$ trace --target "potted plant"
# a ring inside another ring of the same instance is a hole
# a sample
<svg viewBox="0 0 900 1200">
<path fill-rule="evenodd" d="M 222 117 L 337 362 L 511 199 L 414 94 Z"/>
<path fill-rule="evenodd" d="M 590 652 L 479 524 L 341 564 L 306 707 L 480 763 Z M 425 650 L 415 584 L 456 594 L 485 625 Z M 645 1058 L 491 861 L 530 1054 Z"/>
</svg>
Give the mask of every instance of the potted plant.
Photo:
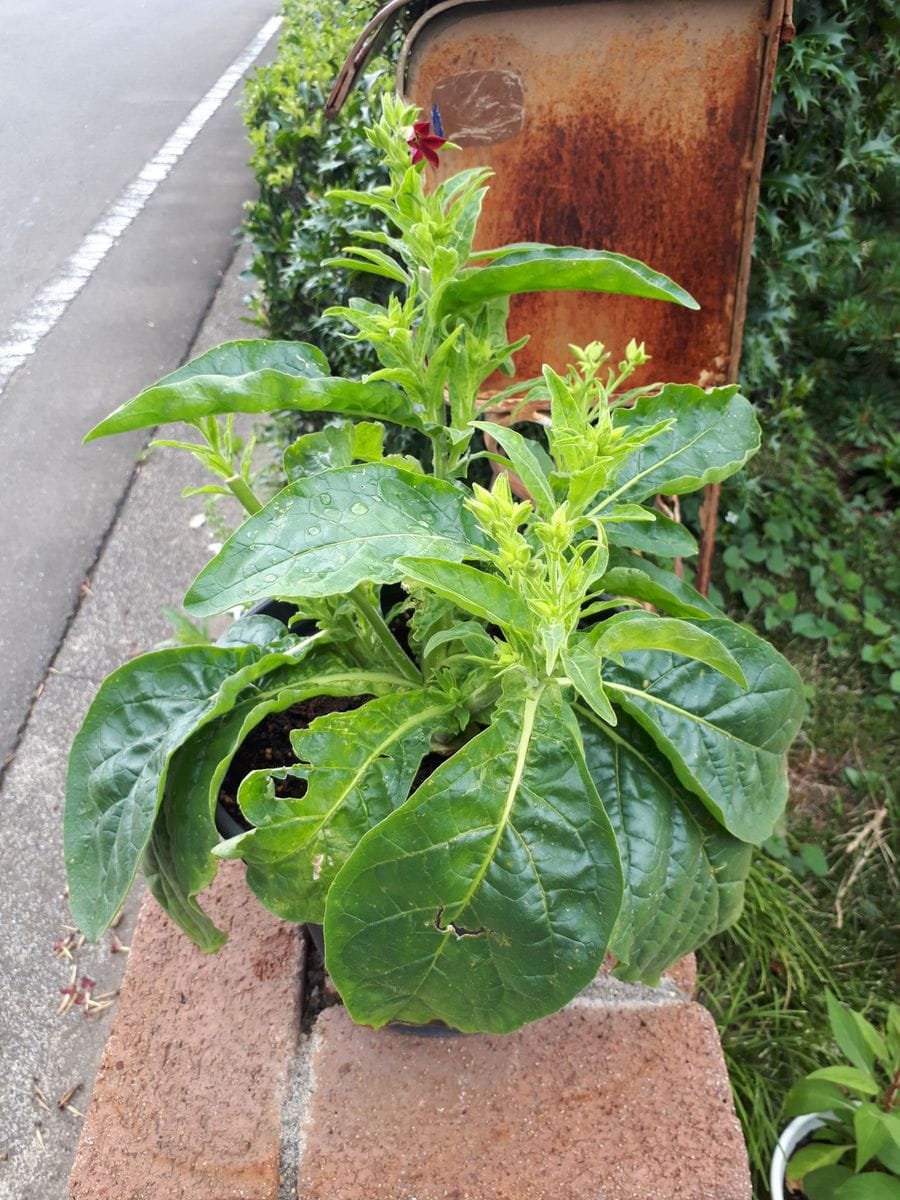
<svg viewBox="0 0 900 1200">
<path fill-rule="evenodd" d="M 201 948 L 214 951 L 224 939 L 196 901 L 223 858 L 244 859 L 249 885 L 267 908 L 289 920 L 324 923 L 328 969 L 353 1019 L 367 1024 L 443 1022 L 458 1029 L 506 1032 L 558 1009 L 589 982 L 610 950 L 620 978 L 648 980 L 736 918 L 753 845 L 770 836 L 787 795 L 785 756 L 805 707 L 799 677 L 771 645 L 728 619 L 673 572 L 672 559 L 697 549 L 689 532 L 654 509 L 656 494 L 682 495 L 735 473 L 760 444 L 752 407 L 733 387 L 629 386 L 647 354 L 633 341 L 616 366 L 600 344 L 573 350 L 573 366 L 484 394 L 487 378 L 514 368 L 504 326 L 510 294 L 547 289 L 593 289 L 697 306 L 677 284 L 633 260 L 608 252 L 525 244 L 474 254 L 471 244 L 489 172 L 469 169 L 429 189 L 424 174 L 444 140 L 398 100 L 390 99 L 369 138 L 383 154 L 390 182 L 365 194 L 337 193 L 335 200 L 369 205 L 386 223 L 333 264 L 387 276 L 397 290 L 385 306 L 358 299 L 331 314 L 373 347 L 383 367 L 363 380 L 335 378 L 317 349 L 300 343 L 236 342 L 211 350 L 115 411 L 90 438 L 180 419 L 200 430 L 203 443 L 184 443 L 244 505 L 249 516 L 198 576 L 184 603 L 198 617 L 275 599 L 292 605 L 289 626 L 258 612 L 240 617 L 219 642 L 162 649 L 125 664 L 104 682 L 71 749 L 64 840 L 73 914 L 88 938 L 102 935 L 141 869 L 159 902 Z M 247 830 L 222 841 L 214 820 L 217 792 L 236 749 L 266 715 L 318 696 L 354 698 L 354 708 L 320 717 L 291 735 L 297 765 L 246 776 L 237 798 Z M 285 451 L 286 486 L 264 506 L 253 492 L 248 451 L 237 454 L 229 414 L 280 409 L 326 412 L 337 419 Z M 549 404 L 546 443 L 481 418 L 488 403 Z M 430 449 L 425 461 L 385 451 L 385 423 L 416 429 Z M 487 456 L 517 475 L 531 499 L 516 500 L 502 471 L 489 489 L 469 480 Z M 496 451 L 477 450 L 476 434 L 494 438 Z"/>
<path fill-rule="evenodd" d="M 815 1070 L 791 1089 L 785 1100 L 784 1115 L 792 1118 L 779 1140 L 772 1162 L 771 1187 L 773 1200 L 788 1200 L 793 1195 L 811 1200 L 899 1200 L 900 1191 L 900 1006 L 890 1005 L 884 1034 L 878 1031 L 865 1017 L 841 1004 L 829 993 L 826 997 L 832 1036 L 846 1061 Z"/>
</svg>

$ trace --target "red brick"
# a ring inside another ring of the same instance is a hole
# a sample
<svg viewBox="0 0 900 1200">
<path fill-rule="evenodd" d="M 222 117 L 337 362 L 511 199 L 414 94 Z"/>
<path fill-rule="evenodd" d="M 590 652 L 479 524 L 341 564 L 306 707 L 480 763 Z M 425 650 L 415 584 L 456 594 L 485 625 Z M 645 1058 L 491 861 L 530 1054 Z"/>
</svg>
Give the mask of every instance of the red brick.
<svg viewBox="0 0 900 1200">
<path fill-rule="evenodd" d="M 227 862 L 202 900 L 213 919 L 231 935 L 228 944 L 216 955 L 203 955 L 176 929 L 148 895 L 143 904 L 117 1012 L 98 1073 L 70 1181 L 72 1200 L 275 1200 L 278 1188 L 281 1104 L 289 1081 L 298 1032 L 304 945 L 299 928 L 282 923 L 262 908 L 243 883 L 243 865 Z"/>
<path fill-rule="evenodd" d="M 298 1185 L 303 1200 L 748 1200 L 750 1192 L 746 1153 L 734 1112 L 717 1033 L 709 1014 L 697 1004 L 670 1000 L 602 1000 L 602 989 L 555 1015 L 507 1037 L 426 1038 L 353 1026 L 340 1007 L 322 1013 L 315 1028 Z"/>
</svg>

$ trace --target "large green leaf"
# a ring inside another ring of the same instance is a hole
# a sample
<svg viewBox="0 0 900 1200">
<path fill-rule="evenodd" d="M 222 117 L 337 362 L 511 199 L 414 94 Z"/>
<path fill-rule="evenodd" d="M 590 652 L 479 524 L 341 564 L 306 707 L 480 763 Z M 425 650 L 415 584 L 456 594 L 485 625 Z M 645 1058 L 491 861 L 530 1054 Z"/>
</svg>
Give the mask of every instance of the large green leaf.
<svg viewBox="0 0 900 1200">
<path fill-rule="evenodd" d="M 420 1024 L 436 1018 L 464 1031 L 508 1032 L 558 1009 L 591 980 L 602 960 L 621 902 L 622 880 L 614 836 L 587 771 L 573 715 L 553 686 L 537 696 L 513 684 L 493 723 L 432 774 L 403 806 L 366 835 L 335 880 L 326 905 L 325 932 L 328 967 L 353 1019 L 379 1027 L 394 1018 Z"/>
<path fill-rule="evenodd" d="M 281 664 L 300 660 L 311 644 L 305 639 L 295 641 L 295 653 L 267 653 L 259 646 L 225 647 L 195 645 L 158 651 L 128 662 L 105 680 L 89 709 L 70 753 L 66 790 L 64 841 L 72 914 L 88 938 L 96 940 L 108 926 L 127 895 L 148 842 L 165 785 L 171 755 L 199 728 L 233 707 L 244 687 Z"/>
<path fill-rule="evenodd" d="M 213 349 L 170 374 L 117 409 L 87 434 L 85 442 L 113 434 L 177 421 L 194 422 L 207 415 L 238 412 L 260 413 L 284 410 L 327 411 L 355 417 L 388 419 L 395 423 L 421 428 L 422 422 L 403 392 L 383 382 L 364 383 L 331 376 L 324 356 L 314 347 L 304 343 L 252 340 L 228 342 Z"/>
<path fill-rule="evenodd" d="M 698 546 L 695 538 L 685 526 L 657 512 L 652 522 L 634 520 L 611 523 L 605 520 L 604 525 L 610 546 L 619 546 L 667 558 L 688 557 L 697 553 Z M 605 511 L 601 516 L 606 517 Z"/>
<path fill-rule="evenodd" d="M 347 592 L 363 581 L 378 583 L 396 582 L 403 576 L 394 561 L 405 553 L 458 561 L 470 555 L 481 537 L 474 519 L 465 507 L 465 493 L 450 484 L 380 463 L 331 470 L 298 480 L 277 494 L 261 511 L 248 519 L 229 539 L 216 557 L 206 566 L 188 592 L 185 603 L 199 614 L 211 614 L 269 597 L 318 597 Z"/>
<path fill-rule="evenodd" d="M 686 291 L 667 277 L 626 256 L 607 251 L 534 244 L 503 254 L 487 265 L 470 269 L 445 287 L 440 298 L 439 315 L 446 315 L 463 307 L 514 294 L 559 290 L 576 290 L 618 294 L 670 301 L 691 309 L 698 309 L 699 305 Z"/>
<path fill-rule="evenodd" d="M 619 960 L 615 973 L 627 980 L 642 979 L 653 984 L 666 967 L 733 922 L 742 908 L 745 879 L 751 860 L 751 847 L 723 832 L 705 813 L 701 805 L 675 778 L 669 764 L 638 725 L 624 714 L 614 730 L 586 712 L 580 717 L 586 762 L 617 837 L 625 881 L 624 899 L 611 948 Z"/>
<path fill-rule="evenodd" d="M 233 757 L 245 738 L 268 714 L 284 710 L 312 696 L 331 695 L 351 696 L 381 692 L 397 685 L 396 678 L 346 668 L 332 651 L 318 650 L 297 665 L 285 666 L 254 682 L 231 711 L 202 728 L 175 752 L 169 765 L 165 792 L 141 868 L 158 902 L 202 950 L 213 951 L 225 941 L 194 898 L 213 881 L 218 863 L 212 852 L 219 842 L 214 815 L 219 789 Z"/>
<path fill-rule="evenodd" d="M 406 800 L 411 783 L 428 748 L 431 735 L 448 721 L 449 702 L 439 694 L 418 690 L 376 698 L 355 711 L 326 715 L 291 736 L 300 767 L 254 772 L 241 785 L 238 801 L 246 818 L 258 827 L 217 849 L 219 857 L 243 858 L 247 864 L 247 882 L 264 905 L 286 920 L 322 922 L 326 896 L 333 879 L 364 834 Z M 302 798 L 278 797 L 275 782 L 291 777 L 307 781 Z"/>
<path fill-rule="evenodd" d="M 801 680 L 791 665 L 766 642 L 725 618 L 711 618 L 703 622 L 703 630 L 723 643 L 742 668 L 748 684 L 747 690 L 704 664 L 662 651 L 623 653 L 621 666 L 608 661 L 604 670 L 604 683 L 612 702 L 627 711 L 644 727 L 671 764 L 681 783 L 700 798 L 716 820 L 738 839 L 757 844 L 769 837 L 787 799 L 786 752 L 800 725 L 805 707 Z"/>
<path fill-rule="evenodd" d="M 760 446 L 760 430 L 752 405 L 732 387 L 719 388 L 706 392 L 693 385 L 668 384 L 657 395 L 642 397 L 631 407 L 618 408 L 614 418 L 615 426 L 629 433 L 667 419 L 673 419 L 672 426 L 626 458 L 616 477 L 614 490 L 601 501 L 603 509 L 623 498 L 631 502 L 656 494 L 679 495 L 725 479 L 737 472 Z"/>
</svg>

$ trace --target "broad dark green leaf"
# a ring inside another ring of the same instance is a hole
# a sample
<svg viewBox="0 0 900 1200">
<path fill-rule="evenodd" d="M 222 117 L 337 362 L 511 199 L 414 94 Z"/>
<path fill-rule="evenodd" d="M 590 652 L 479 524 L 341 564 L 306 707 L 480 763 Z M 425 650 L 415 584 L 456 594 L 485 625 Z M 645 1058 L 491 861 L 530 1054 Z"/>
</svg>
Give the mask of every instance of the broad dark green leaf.
<svg viewBox="0 0 900 1200">
<path fill-rule="evenodd" d="M 458 607 L 489 622 L 528 633 L 533 628 L 532 615 L 525 601 L 501 578 L 465 564 L 418 557 L 401 557 L 395 563 L 404 576 L 426 585 L 429 589 Z"/>
<path fill-rule="evenodd" d="M 335 880 L 326 905 L 325 933 L 328 967 L 353 1019 L 376 1027 L 396 1019 L 419 1024 L 437 1018 L 458 1029 L 506 1033 L 559 1008 L 591 980 L 601 962 L 621 903 L 622 881 L 614 837 L 586 768 L 573 715 L 552 686 L 539 697 L 513 686 L 493 722 L 429 777 L 402 807 L 366 835 Z"/>
<path fill-rule="evenodd" d="M 615 615 L 597 625 L 584 639 L 601 656 L 618 655 L 631 651 L 669 651 L 712 667 L 742 688 L 746 688 L 746 679 L 739 664 L 729 650 L 710 632 L 687 621 L 640 612 L 628 612 Z"/>
<path fill-rule="evenodd" d="M 623 713 L 615 730 L 583 713 L 581 723 L 586 762 L 617 837 L 625 881 L 624 899 L 611 948 L 619 960 L 615 973 L 625 979 L 655 982 L 664 969 L 729 925 L 738 916 L 743 903 L 744 883 L 751 859 L 751 847 L 723 832 L 706 814 L 697 799 L 679 784 L 669 765 L 640 727 Z"/>
<path fill-rule="evenodd" d="M 666 558 L 689 557 L 697 553 L 698 546 L 695 538 L 685 526 L 658 513 L 652 523 L 640 521 L 625 521 L 610 523 L 604 519 L 604 525 L 610 545 L 652 554 Z"/>
<path fill-rule="evenodd" d="M 194 612 L 212 614 L 273 596 L 313 598 L 347 592 L 365 580 L 380 584 L 398 581 L 403 574 L 394 564 L 398 556 L 411 554 L 459 561 L 471 554 L 481 539 L 475 520 L 464 506 L 465 493 L 446 482 L 413 474 L 385 464 L 368 464 L 319 473 L 292 483 L 238 529 L 193 583 L 185 602 Z"/>
<path fill-rule="evenodd" d="M 709 615 L 703 608 L 685 601 L 668 587 L 654 579 L 645 571 L 638 568 L 613 567 L 604 574 L 599 582 L 599 586 L 605 592 L 614 597 L 618 596 L 632 598 L 652 604 L 658 609 L 677 617 L 701 620 L 705 620 Z"/>
<path fill-rule="evenodd" d="M 324 356 L 315 347 L 295 342 L 273 342 L 256 339 L 222 344 L 169 375 L 117 409 L 87 434 L 85 441 L 140 428 L 149 428 L 176 421 L 193 422 L 204 416 L 234 412 L 259 413 L 283 410 L 326 411 L 364 418 L 387 419 L 399 424 L 422 428 L 422 422 L 403 392 L 385 383 L 366 383 L 330 376 Z"/>
<path fill-rule="evenodd" d="M 737 838 L 757 845 L 770 836 L 787 798 L 786 752 L 800 725 L 805 707 L 802 682 L 794 669 L 767 642 L 725 618 L 711 618 L 703 623 L 703 630 L 721 641 L 741 666 L 748 683 L 748 691 L 707 665 L 662 651 L 624 653 L 622 666 L 607 661 L 604 670 L 605 685 L 613 703 L 624 709 L 644 727 L 671 764 L 681 783 L 699 797 L 718 822 Z"/>
<path fill-rule="evenodd" d="M 380 692 L 397 685 L 396 679 L 347 668 L 331 650 L 317 650 L 297 665 L 285 666 L 254 682 L 233 708 L 188 739 L 172 756 L 167 776 L 165 792 L 142 865 L 148 884 L 162 907 L 203 951 L 216 950 L 226 938 L 203 912 L 195 897 L 213 881 L 218 863 L 212 852 L 219 842 L 214 815 L 219 789 L 234 755 L 249 733 L 270 713 L 282 711 L 312 696 L 329 695 L 350 696 Z"/>
<path fill-rule="evenodd" d="M 326 896 L 335 876 L 363 835 L 404 801 L 434 732 L 447 723 L 450 704 L 441 695 L 418 690 L 372 700 L 360 709 L 322 717 L 292 735 L 292 745 L 300 763 L 299 767 L 253 772 L 240 787 L 239 804 L 247 819 L 258 827 L 226 844 L 217 851 L 221 857 L 241 857 L 247 862 L 247 882 L 264 905 L 286 920 L 322 922 Z M 274 783 L 292 776 L 308 783 L 303 798 L 278 797 Z"/>
<path fill-rule="evenodd" d="M 642 397 L 631 407 L 617 409 L 614 424 L 629 433 L 667 419 L 674 420 L 670 428 L 641 447 L 626 459 L 616 477 L 614 490 L 602 500 L 603 509 L 622 499 L 632 502 L 642 500 L 654 494 L 681 495 L 727 478 L 739 470 L 760 445 L 760 430 L 752 405 L 732 387 L 718 388 L 708 392 L 692 385 L 668 384 L 657 395 Z"/>
<path fill-rule="evenodd" d="M 575 290 L 627 295 L 669 301 L 694 310 L 700 307 L 687 292 L 667 277 L 628 257 L 607 251 L 533 244 L 509 253 L 505 252 L 493 262 L 467 271 L 443 290 L 440 300 L 439 316 L 498 297 L 524 293 L 560 290 Z"/>
<path fill-rule="evenodd" d="M 127 663 L 105 679 L 87 714 L 70 752 L 66 789 L 64 843 L 73 917 L 87 937 L 96 941 L 110 923 L 129 891 L 148 841 L 162 796 L 171 755 L 198 729 L 234 706 L 243 688 L 283 663 L 300 661 L 309 644 L 297 638 L 295 654 L 269 654 L 257 646 L 236 647 L 190 646 L 157 651 Z"/>
</svg>

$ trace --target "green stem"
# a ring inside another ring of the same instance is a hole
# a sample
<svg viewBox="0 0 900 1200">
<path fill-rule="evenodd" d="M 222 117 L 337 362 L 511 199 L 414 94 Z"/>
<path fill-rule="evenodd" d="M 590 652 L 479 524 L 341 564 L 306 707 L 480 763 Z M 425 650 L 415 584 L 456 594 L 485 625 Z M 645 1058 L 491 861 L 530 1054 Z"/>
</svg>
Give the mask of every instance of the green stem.
<svg viewBox="0 0 900 1200">
<path fill-rule="evenodd" d="M 421 684 L 422 680 L 421 674 L 415 665 L 403 651 L 391 633 L 381 614 L 365 593 L 363 584 L 349 592 L 349 598 L 385 652 L 392 665 L 406 678 L 412 683 Z"/>
<path fill-rule="evenodd" d="M 239 475 L 234 475 L 225 480 L 226 485 L 235 497 L 250 515 L 254 515 L 262 509 L 263 505 L 245 480 Z"/>
</svg>

